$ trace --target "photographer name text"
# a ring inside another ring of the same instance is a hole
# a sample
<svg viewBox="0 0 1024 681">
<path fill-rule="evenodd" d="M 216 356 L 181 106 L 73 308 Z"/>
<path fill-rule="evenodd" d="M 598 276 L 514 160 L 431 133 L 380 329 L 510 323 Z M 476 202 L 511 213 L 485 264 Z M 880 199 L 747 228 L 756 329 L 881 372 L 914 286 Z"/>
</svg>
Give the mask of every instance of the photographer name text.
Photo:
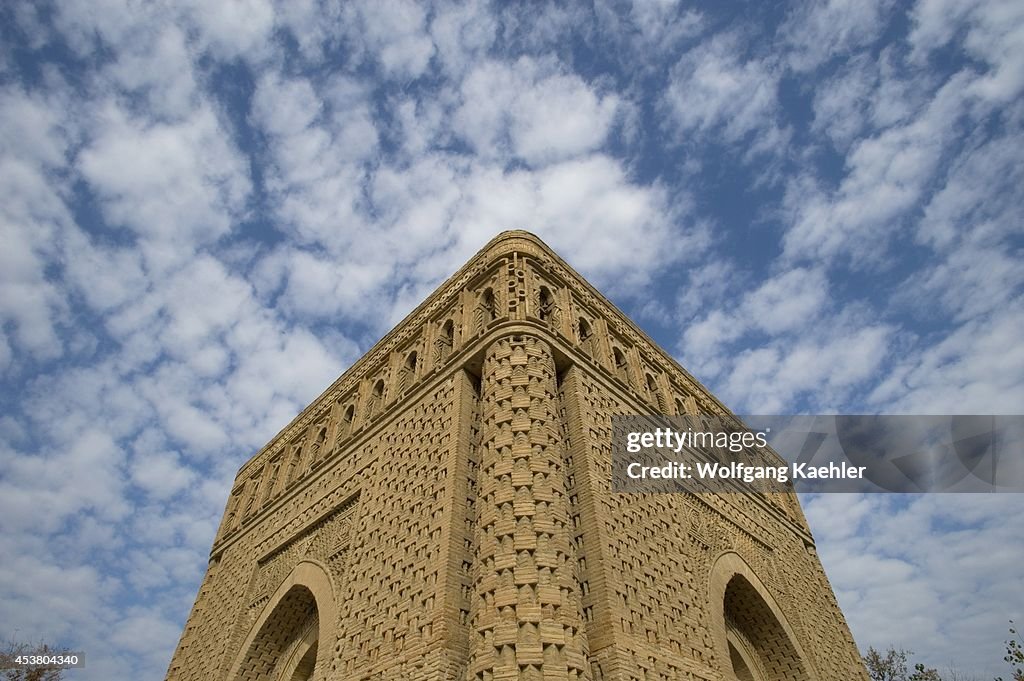
<svg viewBox="0 0 1024 681">
<path fill-rule="evenodd" d="M 811 466 L 806 463 L 793 463 L 783 466 L 761 465 L 749 465 L 742 462 L 685 464 L 676 462 L 667 462 L 659 466 L 652 466 L 632 461 L 626 467 L 627 476 L 632 479 L 662 479 L 735 480 L 749 483 L 761 480 L 771 480 L 783 483 L 793 480 L 850 480 L 863 479 L 867 467 L 833 463 L 823 466 Z"/>
</svg>

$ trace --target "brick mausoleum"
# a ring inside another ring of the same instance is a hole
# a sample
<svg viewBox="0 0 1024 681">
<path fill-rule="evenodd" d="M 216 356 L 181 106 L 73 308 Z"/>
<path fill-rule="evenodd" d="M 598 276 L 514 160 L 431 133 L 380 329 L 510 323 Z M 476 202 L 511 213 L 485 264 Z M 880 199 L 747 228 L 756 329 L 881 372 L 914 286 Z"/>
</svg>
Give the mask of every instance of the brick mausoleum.
<svg viewBox="0 0 1024 681">
<path fill-rule="evenodd" d="M 614 494 L 610 491 L 611 416 L 615 414 L 730 414 L 722 404 L 541 241 L 524 231 L 498 235 L 244 465 L 238 473 L 196 602 L 168 670 L 168 680 L 443 680 L 470 681 L 584 679 L 596 681 L 747 680 L 866 681 L 867 675 L 815 551 L 814 543 L 795 494 Z"/>
</svg>

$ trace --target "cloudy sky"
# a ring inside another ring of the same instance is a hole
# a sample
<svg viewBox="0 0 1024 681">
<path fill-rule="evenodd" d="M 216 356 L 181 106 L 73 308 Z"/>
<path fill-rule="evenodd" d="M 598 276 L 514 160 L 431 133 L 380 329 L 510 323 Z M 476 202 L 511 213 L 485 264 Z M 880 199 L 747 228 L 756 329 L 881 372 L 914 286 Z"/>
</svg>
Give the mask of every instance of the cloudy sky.
<svg viewBox="0 0 1024 681">
<path fill-rule="evenodd" d="M 396 0 L 338 2 L 63 0 L 2 3 L 0 25 L 0 637 L 44 638 L 88 651 L 83 679 L 162 679 L 197 588 L 233 475 L 240 464 L 498 230 L 524 227 L 539 234 L 738 412 L 1021 413 L 1024 409 L 1024 194 L 1024 4 L 1017 0 L 830 0 L 805 4 L 596 0 L 592 3 L 418 3 Z M 804 500 L 823 558 L 859 645 L 911 647 L 924 662 L 990 676 L 1000 671 L 1007 619 L 1024 620 L 1024 495 L 935 495 L 912 497 L 833 495 Z"/>
</svg>

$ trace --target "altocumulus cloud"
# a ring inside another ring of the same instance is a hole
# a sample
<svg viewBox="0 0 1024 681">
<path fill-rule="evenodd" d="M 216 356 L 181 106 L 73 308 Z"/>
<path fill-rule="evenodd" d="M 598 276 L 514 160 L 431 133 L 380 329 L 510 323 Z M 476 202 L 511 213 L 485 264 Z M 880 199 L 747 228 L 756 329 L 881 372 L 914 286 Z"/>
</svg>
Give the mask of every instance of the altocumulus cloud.
<svg viewBox="0 0 1024 681">
<path fill-rule="evenodd" d="M 700 7 L 673 1 L 524 6 L 484 2 L 190 2 L 151 4 L 103 2 L 11 2 L 0 10 L 0 520 L 0 620 L 23 636 L 60 640 L 90 652 L 83 678 L 160 678 L 192 601 L 233 474 L 241 463 L 438 283 L 502 228 L 531 228 L 559 250 L 737 411 L 1019 412 L 1024 404 L 1024 267 L 1020 252 L 1024 171 L 1024 9 L 1019 2 L 882 1 Z M 998 673 L 1005 620 L 1022 617 L 1023 548 L 1019 497 L 868 498 L 846 495 L 806 500 L 823 559 L 860 645 L 912 647 L 932 665 L 953 664 L 978 675 Z"/>
</svg>

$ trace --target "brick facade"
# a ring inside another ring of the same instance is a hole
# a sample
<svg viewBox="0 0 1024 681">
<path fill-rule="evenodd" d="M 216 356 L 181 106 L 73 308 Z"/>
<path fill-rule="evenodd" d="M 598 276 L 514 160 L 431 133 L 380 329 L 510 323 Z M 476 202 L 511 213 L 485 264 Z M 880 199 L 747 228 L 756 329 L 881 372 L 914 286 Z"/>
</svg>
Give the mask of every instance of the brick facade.
<svg viewBox="0 0 1024 681">
<path fill-rule="evenodd" d="M 206 575 L 167 674 L 170 680 L 495 681 L 504 679 L 654 681 L 732 679 L 814 681 L 868 679 L 814 550 L 814 543 L 794 495 L 620 495 L 610 493 L 611 417 L 616 414 L 674 413 L 728 415 L 726 408 L 538 239 L 521 231 L 496 237 L 240 469 L 216 537 Z"/>
</svg>

